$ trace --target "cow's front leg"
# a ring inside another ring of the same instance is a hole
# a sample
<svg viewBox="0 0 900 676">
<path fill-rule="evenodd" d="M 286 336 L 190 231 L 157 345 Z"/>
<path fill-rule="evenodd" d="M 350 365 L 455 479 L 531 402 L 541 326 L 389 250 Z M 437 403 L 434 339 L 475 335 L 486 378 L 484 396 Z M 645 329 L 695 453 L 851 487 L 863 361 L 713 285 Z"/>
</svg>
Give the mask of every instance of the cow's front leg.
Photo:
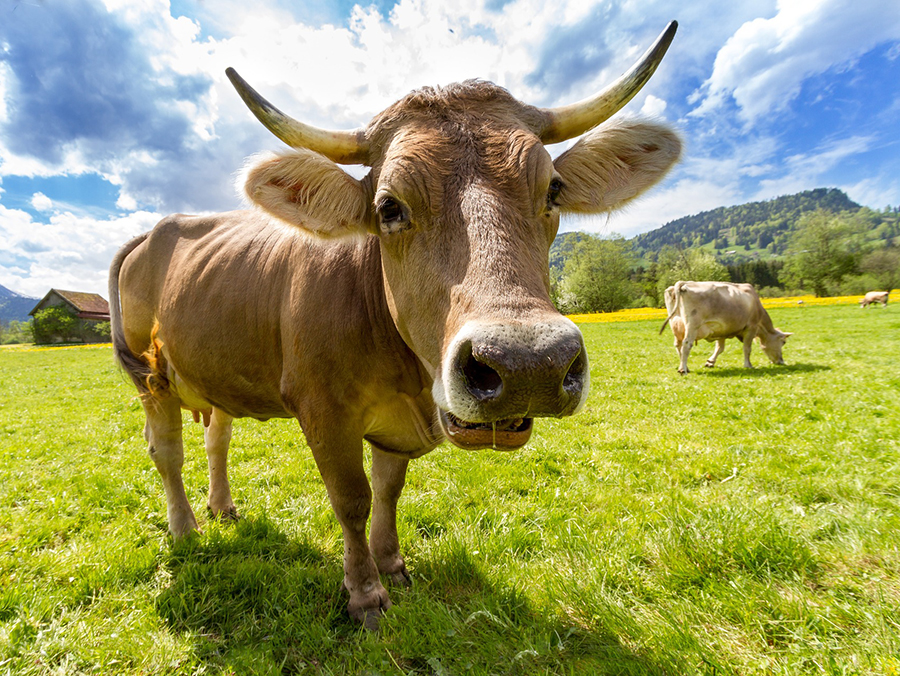
<svg viewBox="0 0 900 676">
<path fill-rule="evenodd" d="M 238 513 L 232 498 L 227 473 L 227 456 L 232 433 L 233 418 L 219 409 L 213 408 L 209 420 L 209 424 L 204 430 L 205 448 L 207 456 L 210 482 L 207 506 L 214 517 L 233 520 L 238 518 Z"/>
<path fill-rule="evenodd" d="M 170 395 L 161 397 L 145 396 L 142 401 L 147 419 L 145 435 L 149 445 L 148 450 L 161 477 L 166 495 L 168 528 L 174 538 L 179 539 L 199 529 L 197 522 L 186 495 L 182 477 L 182 470 L 184 458 L 183 448 L 181 407 L 178 398 Z"/>
<path fill-rule="evenodd" d="M 391 604 L 387 592 L 381 583 L 377 567 L 370 552 L 366 536 L 366 527 L 370 511 L 372 494 L 363 464 L 363 449 L 361 436 L 355 439 L 341 438 L 310 439 L 307 433 L 307 438 L 326 487 L 331 504 L 342 529 L 344 549 L 343 563 L 344 571 L 343 583 L 350 595 L 348 610 L 350 616 L 361 622 L 369 629 L 376 630 L 380 616 Z"/>
<path fill-rule="evenodd" d="M 723 351 L 725 347 L 726 338 L 721 338 L 716 341 L 716 345 L 712 354 L 708 359 L 705 364 L 706 367 L 714 367 L 717 359 Z"/>
<path fill-rule="evenodd" d="M 743 342 L 743 346 L 744 368 L 753 368 L 750 357 L 753 341 L 756 335 L 748 333 L 744 335 Z"/>
<path fill-rule="evenodd" d="M 409 459 L 380 450 L 373 445 L 372 476 L 374 499 L 370 536 L 370 547 L 380 572 L 389 576 L 394 584 L 409 586 L 411 580 L 400 552 L 398 535 L 396 526 L 397 504 L 404 485 Z"/>
</svg>

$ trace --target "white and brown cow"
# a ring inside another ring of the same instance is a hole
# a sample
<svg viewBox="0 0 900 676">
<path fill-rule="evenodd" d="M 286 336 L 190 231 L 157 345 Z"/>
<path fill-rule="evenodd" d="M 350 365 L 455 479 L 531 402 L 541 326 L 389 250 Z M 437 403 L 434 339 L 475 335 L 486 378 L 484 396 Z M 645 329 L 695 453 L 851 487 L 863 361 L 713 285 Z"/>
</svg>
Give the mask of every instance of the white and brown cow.
<svg viewBox="0 0 900 676">
<path fill-rule="evenodd" d="M 883 307 L 887 305 L 890 291 L 870 291 L 865 294 L 864 298 L 860 300 L 860 304 L 861 308 L 866 308 L 869 304 L 881 303 Z"/>
<path fill-rule="evenodd" d="M 688 358 L 693 345 L 701 339 L 716 343 L 713 353 L 705 363 L 705 367 L 713 367 L 718 357 L 724 349 L 726 339 L 737 338 L 743 342 L 744 367 L 751 368 L 750 355 L 753 339 L 757 337 L 764 352 L 774 364 L 784 364 L 782 349 L 790 333 L 785 333 L 775 328 L 753 285 L 706 281 L 700 282 L 680 281 L 665 290 L 665 300 L 668 316 L 659 333 L 669 324 L 675 338 L 675 348 L 680 358 L 679 373 L 688 373 Z"/>
<path fill-rule="evenodd" d="M 315 130 L 277 111 L 229 68 L 229 77 L 258 119 L 295 150 L 259 161 L 248 174 L 245 192 L 260 209 L 207 216 L 171 216 L 124 246 L 113 260 L 109 279 L 115 354 L 142 394 L 149 451 L 164 481 L 170 532 L 179 538 L 199 528 L 182 484 L 182 408 L 204 417 L 210 478 L 209 507 L 215 516 L 236 513 L 225 471 L 233 417 L 298 419 L 320 471 L 344 536 L 344 583 L 350 595 L 349 614 L 372 628 L 390 601 L 378 575 L 409 582 L 396 531 L 396 508 L 410 459 L 429 452 L 445 438 L 461 448 L 516 449 L 530 438 L 534 417 L 571 415 L 583 405 L 588 392 L 588 361 L 580 331 L 549 300 L 548 252 L 563 212 L 596 213 L 618 208 L 660 180 L 680 155 L 680 138 L 665 126 L 630 119 L 599 126 L 627 103 L 651 76 L 675 33 L 674 22 L 634 68 L 597 96 L 561 109 L 541 109 L 520 103 L 502 88 L 480 81 L 414 91 L 355 132 Z M 544 146 L 587 134 L 554 161 Z M 372 169 L 362 181 L 351 177 L 338 164 L 365 164 Z M 363 440 L 372 447 L 371 490 L 363 464 Z"/>
</svg>

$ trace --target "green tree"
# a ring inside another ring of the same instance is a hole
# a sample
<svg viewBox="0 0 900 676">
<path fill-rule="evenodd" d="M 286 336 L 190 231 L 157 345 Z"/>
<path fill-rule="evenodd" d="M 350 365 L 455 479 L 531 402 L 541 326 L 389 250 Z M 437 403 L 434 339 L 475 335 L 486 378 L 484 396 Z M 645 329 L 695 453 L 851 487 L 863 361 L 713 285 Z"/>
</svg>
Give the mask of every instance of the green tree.
<svg viewBox="0 0 900 676">
<path fill-rule="evenodd" d="M 845 214 L 837 214 L 820 209 L 801 216 L 789 241 L 787 255 L 782 277 L 789 286 L 796 288 L 810 288 L 817 297 L 828 295 L 829 286 L 840 284 L 844 277 L 856 271 L 860 254 L 857 238 L 858 228 L 852 217 Z"/>
<path fill-rule="evenodd" d="M 873 278 L 876 282 L 880 290 L 891 291 L 895 288 L 900 287 L 900 249 L 894 248 L 882 248 L 871 252 L 863 257 L 860 263 L 860 270 Z"/>
<path fill-rule="evenodd" d="M 629 306 L 636 301 L 640 293 L 639 287 L 631 279 L 631 272 L 635 262 L 630 243 L 620 236 L 614 235 L 608 238 L 593 236 L 582 239 L 575 247 L 573 253 L 566 262 L 561 285 L 560 302 L 566 310 L 582 312 L 612 312 Z"/>
<path fill-rule="evenodd" d="M 0 344 L 12 344 L 29 343 L 33 341 L 32 324 L 31 320 L 24 321 L 12 320 L 0 331 Z"/>
<path fill-rule="evenodd" d="M 688 281 L 730 281 L 730 276 L 727 268 L 719 262 L 710 251 L 703 249 L 690 249 L 684 250 L 671 246 L 666 246 L 661 249 L 658 257 L 657 282 L 658 299 L 662 299 L 666 288 L 681 280 Z"/>
<path fill-rule="evenodd" d="M 77 333 L 79 326 L 79 320 L 73 311 L 67 307 L 61 306 L 53 306 L 38 311 L 34 315 L 34 339 L 36 343 L 44 343 L 51 342 L 54 337 L 60 337 L 63 341 L 67 341 L 78 338 Z"/>
</svg>

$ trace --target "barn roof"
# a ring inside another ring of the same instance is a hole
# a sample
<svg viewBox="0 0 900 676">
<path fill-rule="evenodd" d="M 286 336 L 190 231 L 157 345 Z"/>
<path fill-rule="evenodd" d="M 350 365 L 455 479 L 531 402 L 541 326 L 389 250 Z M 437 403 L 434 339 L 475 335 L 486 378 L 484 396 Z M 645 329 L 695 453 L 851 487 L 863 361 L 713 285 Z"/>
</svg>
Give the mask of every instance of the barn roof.
<svg viewBox="0 0 900 676">
<path fill-rule="evenodd" d="M 83 292 L 55 289 L 51 289 L 29 314 L 32 314 L 43 306 L 44 302 L 53 294 L 58 295 L 70 304 L 78 311 L 79 315 L 85 318 L 109 318 L 109 306 L 107 301 L 98 294 L 94 293 Z"/>
</svg>

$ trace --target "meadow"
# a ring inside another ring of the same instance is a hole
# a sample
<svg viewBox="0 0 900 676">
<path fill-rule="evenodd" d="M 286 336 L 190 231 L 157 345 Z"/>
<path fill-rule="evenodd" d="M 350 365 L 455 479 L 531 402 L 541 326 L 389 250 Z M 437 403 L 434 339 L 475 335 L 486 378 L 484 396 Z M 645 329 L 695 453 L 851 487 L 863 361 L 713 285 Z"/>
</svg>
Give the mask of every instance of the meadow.
<svg viewBox="0 0 900 676">
<path fill-rule="evenodd" d="M 377 634 L 362 631 L 347 618 L 341 584 L 342 539 L 308 449 L 295 421 L 237 421 L 230 459 L 232 486 L 243 518 L 232 526 L 202 518 L 204 534 L 174 545 L 167 535 L 162 487 L 142 439 L 143 416 L 133 388 L 113 363 L 109 346 L 56 349 L 0 348 L 0 674 L 651 674 L 900 674 L 900 307 L 820 306 L 772 308 L 775 325 L 795 333 L 785 348 L 786 366 L 772 366 L 755 345 L 753 370 L 743 370 L 739 342 L 730 341 L 715 370 L 700 368 L 712 345 L 702 342 L 691 355 L 692 374 L 679 376 L 670 332 L 658 337 L 660 319 L 582 325 L 591 360 L 592 393 L 585 409 L 573 418 L 538 421 L 530 444 L 515 453 L 465 452 L 446 445 L 412 463 L 398 518 L 401 542 L 414 583 L 410 589 L 389 589 L 394 603 Z M 185 485 L 201 518 L 208 482 L 200 425 L 186 422 Z"/>
</svg>

